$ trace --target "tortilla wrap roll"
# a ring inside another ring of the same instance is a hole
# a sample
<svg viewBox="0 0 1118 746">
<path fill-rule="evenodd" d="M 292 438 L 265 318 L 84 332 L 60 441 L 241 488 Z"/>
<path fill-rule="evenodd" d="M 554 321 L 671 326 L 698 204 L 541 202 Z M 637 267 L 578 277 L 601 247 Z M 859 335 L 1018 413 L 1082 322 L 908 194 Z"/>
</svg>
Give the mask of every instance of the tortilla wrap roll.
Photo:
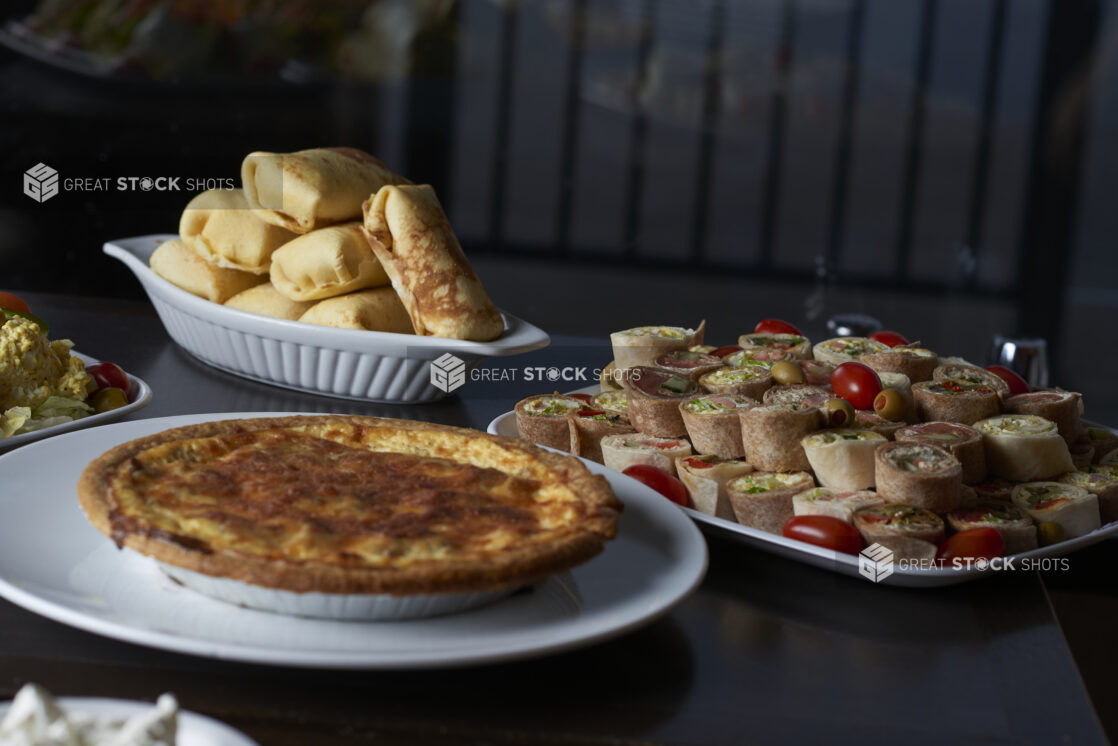
<svg viewBox="0 0 1118 746">
<path fill-rule="evenodd" d="M 372 156 L 358 149 L 340 147 L 310 149 L 287 154 L 253 152 L 243 160 L 241 168 L 242 187 L 248 204 L 263 221 L 300 234 L 332 224 L 362 219 L 362 202 L 386 184 L 410 184 L 407 179 L 389 169 Z"/>
<path fill-rule="evenodd" d="M 292 300 L 278 291 L 270 282 L 264 282 L 241 292 L 225 301 L 224 306 L 269 317 L 296 321 L 315 305 L 315 301 L 298 301 Z"/>
<path fill-rule="evenodd" d="M 1004 398 L 1003 407 L 1007 413 L 1036 415 L 1055 422 L 1059 433 L 1071 447 L 1085 434 L 1085 428 L 1081 420 L 1083 409 L 1082 394 L 1054 389 L 1052 390 L 1038 390 Z"/>
<path fill-rule="evenodd" d="M 795 356 L 793 352 L 789 350 L 761 347 L 751 347 L 729 353 L 722 359 L 723 363 L 731 367 L 744 367 L 750 365 L 760 365 L 770 369 L 775 362 L 786 360 L 796 362 L 805 362 Z"/>
<path fill-rule="evenodd" d="M 991 501 L 1010 502 L 1012 489 L 1019 483 L 997 477 L 988 477 L 988 478 L 976 484 L 970 485 L 976 494 L 976 501 Z"/>
<path fill-rule="evenodd" d="M 1069 445 L 1069 454 L 1076 469 L 1082 471 L 1087 470 L 1095 460 L 1095 447 L 1089 443 L 1084 443 L 1081 437 L 1075 444 Z"/>
<path fill-rule="evenodd" d="M 149 260 L 150 267 L 159 276 L 187 292 L 216 303 L 221 303 L 249 288 L 267 281 L 267 277 L 239 270 L 219 267 L 204 260 L 180 238 L 162 242 L 155 250 Z"/>
<path fill-rule="evenodd" d="M 686 438 L 658 438 L 635 433 L 628 435 L 610 435 L 603 438 L 600 443 L 604 465 L 621 473 L 628 467 L 639 464 L 652 466 L 675 476 L 677 460 L 692 455 L 691 443 Z"/>
<path fill-rule="evenodd" d="M 808 471 L 811 467 L 801 442 L 803 438 L 821 427 L 821 412 L 815 408 L 798 408 L 794 405 L 765 405 L 739 410 L 745 458 L 759 470 L 773 472 Z"/>
<path fill-rule="evenodd" d="M 1001 415 L 974 423 L 974 428 L 982 434 L 988 469 L 993 476 L 1017 482 L 1026 482 L 1048 479 L 1075 469 L 1066 443 L 1059 434 L 1055 422 L 1031 415 Z"/>
<path fill-rule="evenodd" d="M 1000 413 L 1000 401 L 997 392 L 992 388 L 979 384 L 970 384 L 951 379 L 945 379 L 940 381 L 927 381 L 913 384 L 912 388 L 918 418 L 922 421 L 936 421 L 955 422 L 971 425 L 978 421 Z"/>
<path fill-rule="evenodd" d="M 986 500 L 954 510 L 946 516 L 948 524 L 954 532 L 958 532 L 980 528 L 993 528 L 1001 535 L 1005 543 L 1005 556 L 1011 555 L 1037 548 L 1038 544 L 1036 525 L 1025 511 L 1012 503 Z"/>
<path fill-rule="evenodd" d="M 339 328 L 405 334 L 413 333 L 410 319 L 394 290 L 388 286 L 360 291 L 318 301 L 299 318 L 300 322 Z"/>
<path fill-rule="evenodd" d="M 916 346 L 897 346 L 886 350 L 866 353 L 862 356 L 860 361 L 880 373 L 893 373 L 902 374 L 909 378 L 911 382 L 915 383 L 932 380 L 933 372 L 938 365 L 938 358 L 934 352 L 928 349 Z"/>
<path fill-rule="evenodd" d="M 964 483 L 960 489 L 960 507 L 963 507 L 975 505 L 980 500 L 977 491 L 970 485 Z"/>
<path fill-rule="evenodd" d="M 933 381 L 951 380 L 966 384 L 993 389 L 1001 399 L 1010 395 L 1009 386 L 1002 378 L 991 372 L 972 364 L 951 362 L 946 359 L 940 358 L 940 365 L 933 370 Z"/>
<path fill-rule="evenodd" d="M 698 391 L 697 383 L 688 378 L 668 371 L 646 366 L 639 366 L 630 369 L 624 384 L 628 393 L 627 406 L 629 419 L 639 432 L 658 437 L 672 438 L 684 436 L 687 432 L 679 407 L 681 402 L 694 396 Z"/>
<path fill-rule="evenodd" d="M 914 564 L 919 562 L 918 569 L 931 569 L 936 567 L 935 559 L 938 553 L 938 546 L 928 541 L 902 535 L 887 535 L 879 538 L 877 543 L 893 552 L 894 561 L 903 561 L 910 563 L 909 567 L 918 566 Z"/>
<path fill-rule="evenodd" d="M 519 436 L 522 440 L 568 452 L 571 445 L 571 435 L 567 417 L 568 412 L 576 412 L 584 409 L 586 405 L 583 401 L 555 393 L 530 396 L 519 401 L 514 408 Z"/>
<path fill-rule="evenodd" d="M 829 387 L 832 374 L 837 366 L 833 364 L 823 361 L 813 360 L 801 360 L 797 361 L 804 373 L 805 377 L 805 383 L 811 385 Z"/>
<path fill-rule="evenodd" d="M 1022 484 L 1014 488 L 1012 495 L 1013 503 L 1024 510 L 1038 523 L 1055 523 L 1061 527 L 1066 538 L 1074 538 L 1085 535 L 1102 526 L 1098 498 L 1084 488 L 1058 482 L 1035 481 Z"/>
<path fill-rule="evenodd" d="M 754 472 L 729 481 L 727 485 L 727 496 L 738 523 L 760 530 L 781 535 L 785 524 L 793 515 L 792 500 L 794 496 L 815 486 L 813 479 L 806 471 L 790 473 Z"/>
<path fill-rule="evenodd" d="M 686 351 L 692 346 L 702 343 L 705 330 L 705 320 L 695 329 L 670 326 L 642 326 L 611 333 L 610 337 L 614 356 L 614 365 L 616 370 L 623 371 L 636 366 L 652 366 L 657 357 L 675 351 Z"/>
<path fill-rule="evenodd" d="M 624 371 L 617 368 L 615 361 L 611 360 L 600 372 L 599 379 L 599 383 L 602 389 L 607 390 L 619 390 L 623 388 L 621 382 L 624 375 Z"/>
<path fill-rule="evenodd" d="M 265 222 L 249 205 L 242 190 L 215 189 L 203 192 L 192 198 L 181 215 L 179 226 L 180 237 L 203 258 L 216 266 L 250 272 L 254 274 L 268 274 L 273 251 L 299 235 L 284 228 Z"/>
<path fill-rule="evenodd" d="M 588 459 L 597 463 L 603 463 L 601 440 L 610 435 L 635 433 L 636 429 L 631 424 L 627 416 L 602 410 L 581 409 L 576 411 L 568 411 L 567 416 L 569 428 L 570 445 L 569 450 L 572 455 Z"/>
<path fill-rule="evenodd" d="M 1099 462 L 1104 456 L 1118 448 L 1118 434 L 1116 434 L 1108 428 L 1102 427 L 1093 426 L 1085 428 L 1084 439 L 1090 443 L 1094 450 L 1093 462 Z"/>
<path fill-rule="evenodd" d="M 944 538 L 944 521 L 933 512 L 909 505 L 893 504 L 862 508 L 854 513 L 854 525 L 862 535 L 867 544 L 877 543 L 892 548 L 887 542 L 897 537 L 906 537 L 923 541 L 938 545 Z"/>
<path fill-rule="evenodd" d="M 653 366 L 670 371 L 674 374 L 696 380 L 704 374 L 723 367 L 722 359 L 712 355 L 686 350 L 676 350 L 657 357 L 653 362 Z"/>
<path fill-rule="evenodd" d="M 786 334 L 751 333 L 739 336 L 738 345 L 747 350 L 769 350 L 786 352 L 790 353 L 792 359 L 811 359 L 812 355 L 811 341 L 802 335 Z"/>
<path fill-rule="evenodd" d="M 724 395 L 741 395 L 760 401 L 765 391 L 772 386 L 773 378 L 768 369 L 762 366 L 745 366 L 736 368 L 726 367 L 715 370 L 705 374 L 698 379 L 700 386 L 709 393 Z"/>
<path fill-rule="evenodd" d="M 814 407 L 818 408 L 823 406 L 828 400 L 836 396 L 827 387 L 805 384 L 793 384 L 791 385 L 775 385 L 766 390 L 762 398 L 762 402 L 767 405 L 783 404 L 788 405 L 795 405 L 801 408 Z"/>
<path fill-rule="evenodd" d="M 986 458 L 982 435 L 974 428 L 956 423 L 940 422 L 929 422 L 907 426 L 898 430 L 893 438 L 898 442 L 919 442 L 942 447 L 950 453 L 961 463 L 963 484 L 974 484 L 984 481 L 987 476 Z"/>
<path fill-rule="evenodd" d="M 875 483 L 875 452 L 878 446 L 886 442 L 885 436 L 868 429 L 827 429 L 807 435 L 800 441 L 817 482 L 823 487 L 844 491 L 855 491 L 873 488 Z"/>
<path fill-rule="evenodd" d="M 591 409 L 600 409 L 611 412 L 628 415 L 628 393 L 623 390 L 610 390 L 599 393 L 591 398 Z"/>
<path fill-rule="evenodd" d="M 1096 465 L 1082 471 L 1070 472 L 1061 476 L 1058 481 L 1062 483 L 1080 487 L 1095 495 L 1098 501 L 1101 523 L 1105 524 L 1118 521 L 1118 465 Z"/>
<path fill-rule="evenodd" d="M 876 492 L 869 490 L 843 491 L 825 487 L 817 487 L 798 494 L 793 497 L 793 508 L 795 516 L 806 515 L 821 515 L 833 517 L 852 524 L 854 513 L 863 508 L 885 505 L 884 501 Z"/>
<path fill-rule="evenodd" d="M 889 420 L 870 410 L 855 410 L 855 427 L 869 429 L 882 435 L 888 440 L 894 440 L 896 432 L 906 426 L 907 422 Z"/>
<path fill-rule="evenodd" d="M 901 373 L 887 372 L 877 372 L 883 389 L 893 389 L 903 394 L 907 394 L 911 399 L 912 381 L 907 375 Z"/>
<path fill-rule="evenodd" d="M 697 453 L 714 455 L 724 459 L 737 459 L 745 456 L 738 413 L 740 409 L 759 406 L 755 400 L 741 396 L 705 395 L 691 398 L 679 404 L 680 413 L 689 438 Z"/>
<path fill-rule="evenodd" d="M 363 204 L 364 227 L 369 243 L 411 316 L 417 335 L 490 342 L 503 334 L 504 322 L 468 261 L 431 186 L 402 185 L 383 187 Z"/>
<path fill-rule="evenodd" d="M 276 250 L 272 256 L 270 275 L 272 283 L 279 292 L 295 301 L 311 301 L 333 297 L 360 290 L 389 285 L 388 277 L 366 240 L 360 223 L 352 222 L 319 229 L 298 237 Z"/>
<path fill-rule="evenodd" d="M 858 362 L 864 354 L 887 351 L 888 347 L 882 343 L 868 338 L 851 336 L 833 338 L 817 343 L 813 348 L 813 356 L 815 360 L 837 366 L 845 362 Z"/>
<path fill-rule="evenodd" d="M 735 521 L 735 516 L 729 501 L 726 486 L 729 481 L 753 471 L 753 466 L 742 460 L 725 460 L 709 455 L 680 458 L 676 461 L 677 474 L 686 487 L 690 495 L 692 506 L 700 512 L 730 521 Z"/>
<path fill-rule="evenodd" d="M 962 469 L 958 461 L 945 449 L 924 443 L 889 442 L 879 446 L 875 454 L 875 479 L 877 492 L 886 502 L 922 508 L 937 513 L 945 513 L 956 509 L 961 505 Z"/>
</svg>

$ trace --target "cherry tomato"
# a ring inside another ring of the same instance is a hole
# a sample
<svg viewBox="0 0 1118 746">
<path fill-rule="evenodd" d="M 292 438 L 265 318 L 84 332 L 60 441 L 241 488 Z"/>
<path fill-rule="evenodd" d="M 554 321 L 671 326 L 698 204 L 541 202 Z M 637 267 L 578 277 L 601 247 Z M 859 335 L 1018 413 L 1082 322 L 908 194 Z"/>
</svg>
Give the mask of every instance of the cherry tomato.
<svg viewBox="0 0 1118 746">
<path fill-rule="evenodd" d="M 121 368 L 115 364 L 107 362 L 101 362 L 88 366 L 86 369 L 97 385 L 98 389 L 109 388 L 118 388 L 125 392 L 130 391 L 130 384 L 127 376 Z"/>
<path fill-rule="evenodd" d="M 689 492 L 681 480 L 653 466 L 638 464 L 626 468 L 622 473 L 637 480 L 666 497 L 673 502 L 686 507 L 689 503 Z"/>
<path fill-rule="evenodd" d="M 875 398 L 883 389 L 878 373 L 865 364 L 856 362 L 846 362 L 836 367 L 831 376 L 831 385 L 835 394 L 849 402 L 857 410 L 871 410 Z"/>
<path fill-rule="evenodd" d="M 713 350 L 710 354 L 722 358 L 728 355 L 742 350 L 743 348 L 737 345 L 726 345 L 728 346 L 719 347 Z"/>
<path fill-rule="evenodd" d="M 864 546 L 863 538 L 852 525 L 835 517 L 822 515 L 800 515 L 790 519 L 783 525 L 783 536 L 847 554 L 858 554 Z"/>
<path fill-rule="evenodd" d="M 30 308 L 22 299 L 12 293 L 4 292 L 0 292 L 0 309 L 4 309 L 26 313 L 30 313 Z"/>
<path fill-rule="evenodd" d="M 573 398 L 588 404 L 592 402 L 592 398 L 591 395 L 583 393 L 575 393 L 573 394 L 568 394 L 569 398 Z"/>
<path fill-rule="evenodd" d="M 871 334 L 869 338 L 886 345 L 891 348 L 900 345 L 910 344 L 909 340 L 898 332 L 886 330 L 882 330 Z"/>
<path fill-rule="evenodd" d="M 955 559 L 991 559 L 1004 556 L 1005 544 L 1003 537 L 994 528 L 976 528 L 956 533 L 949 537 L 941 544 L 937 554 L 937 559 L 942 563 L 949 564 Z"/>
<path fill-rule="evenodd" d="M 754 328 L 754 334 L 791 334 L 799 336 L 804 336 L 802 332 L 796 327 L 790 323 L 779 319 L 762 319 Z"/>
<path fill-rule="evenodd" d="M 996 375 L 1006 382 L 1009 387 L 1009 392 L 1010 396 L 1031 392 L 1031 387 L 1018 373 L 1005 366 L 996 365 L 986 367 L 986 370 Z"/>
</svg>

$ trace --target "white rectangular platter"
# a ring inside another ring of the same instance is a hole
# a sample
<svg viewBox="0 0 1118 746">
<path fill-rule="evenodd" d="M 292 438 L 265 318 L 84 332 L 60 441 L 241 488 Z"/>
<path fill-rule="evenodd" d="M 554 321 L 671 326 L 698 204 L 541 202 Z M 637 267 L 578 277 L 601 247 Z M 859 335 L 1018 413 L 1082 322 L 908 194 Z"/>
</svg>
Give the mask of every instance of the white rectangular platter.
<svg viewBox="0 0 1118 746">
<path fill-rule="evenodd" d="M 974 580 L 997 572 L 1046 569 L 1060 566 L 1051 558 L 1058 558 L 1118 535 L 1118 523 L 1109 523 L 1086 535 L 1012 556 L 1010 568 L 1000 561 L 992 566 L 984 563 L 975 563 L 968 567 L 910 567 L 895 565 L 892 574 L 877 581 L 883 585 L 914 587 L 946 586 Z M 853 577 L 864 577 L 860 571 L 860 561 L 865 562 L 863 557 L 841 553 L 709 515 L 690 508 L 681 508 L 709 535 L 721 536 L 781 557 Z M 488 433 L 510 437 L 519 437 L 515 413 L 511 410 L 495 418 L 489 425 Z M 570 393 L 597 394 L 601 389 L 593 386 Z"/>
</svg>

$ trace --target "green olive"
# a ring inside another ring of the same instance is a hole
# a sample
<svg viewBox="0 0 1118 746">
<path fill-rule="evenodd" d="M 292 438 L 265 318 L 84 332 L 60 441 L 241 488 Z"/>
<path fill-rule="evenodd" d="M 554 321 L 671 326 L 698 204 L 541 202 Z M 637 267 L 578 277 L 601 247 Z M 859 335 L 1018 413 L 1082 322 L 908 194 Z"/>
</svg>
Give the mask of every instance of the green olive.
<svg viewBox="0 0 1118 746">
<path fill-rule="evenodd" d="M 97 391 L 91 398 L 90 403 L 96 412 L 100 413 L 109 411 L 126 406 L 128 403 L 127 395 L 122 389 L 114 387 L 105 387 Z"/>
<path fill-rule="evenodd" d="M 887 420 L 896 421 L 904 420 L 908 409 L 904 395 L 896 389 L 884 389 L 874 398 L 873 405 L 874 412 Z"/>
<path fill-rule="evenodd" d="M 850 427 L 854 426 L 856 417 L 854 409 L 850 403 L 844 399 L 838 398 L 833 398 L 826 401 L 822 408 L 823 413 L 828 425 L 835 427 Z"/>
<path fill-rule="evenodd" d="M 785 385 L 803 384 L 806 380 L 802 369 L 795 363 L 787 361 L 778 361 L 771 367 L 770 372 L 776 384 Z"/>
<path fill-rule="evenodd" d="M 1066 531 L 1061 524 L 1053 522 L 1040 522 L 1037 527 L 1038 535 L 1038 539 L 1041 546 L 1046 546 L 1062 542 L 1068 538 Z"/>
</svg>

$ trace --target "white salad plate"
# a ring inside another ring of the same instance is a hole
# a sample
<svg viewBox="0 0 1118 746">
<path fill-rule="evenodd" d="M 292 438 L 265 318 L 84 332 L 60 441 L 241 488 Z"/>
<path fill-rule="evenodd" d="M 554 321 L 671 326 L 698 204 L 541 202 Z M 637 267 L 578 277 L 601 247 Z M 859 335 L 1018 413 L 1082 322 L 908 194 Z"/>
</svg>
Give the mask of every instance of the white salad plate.
<svg viewBox="0 0 1118 746">
<path fill-rule="evenodd" d="M 186 710 L 178 710 L 176 746 L 260 746 L 257 742 L 235 729 L 215 719 Z M 114 719 L 125 719 L 154 709 L 156 704 L 136 700 L 84 697 L 60 697 L 55 700 L 67 715 L 78 713 Z M 0 703 L 0 721 L 4 718 L 12 704 L 11 700 Z"/>
<path fill-rule="evenodd" d="M 0 453 L 45 438 L 77 430 L 114 422 L 146 406 L 152 398 L 152 391 L 146 382 L 135 376 L 126 373 L 130 383 L 132 401 L 123 407 L 101 413 L 97 413 L 68 422 L 0 439 Z M 72 350 L 70 354 L 81 360 L 87 367 L 101 361 Z"/>
<path fill-rule="evenodd" d="M 104 244 L 104 253 L 123 262 L 140 281 L 171 338 L 199 360 L 227 372 L 261 382 L 315 394 L 380 403 L 421 403 L 435 401 L 447 395 L 431 381 L 431 363 L 448 353 L 463 363 L 466 377 L 487 358 L 513 355 L 545 347 L 551 338 L 541 329 L 502 310 L 506 330 L 496 341 L 480 342 L 414 335 L 333 328 L 262 316 L 216 304 L 185 291 L 156 275 L 149 267 L 150 256 L 160 243 L 179 237 L 170 233 L 115 240 Z"/>
<path fill-rule="evenodd" d="M 859 556 L 845 554 L 742 525 L 738 523 L 709 515 L 690 508 L 679 508 L 709 534 L 721 536 L 779 556 L 853 577 L 861 577 Z M 880 579 L 879 584 L 912 587 L 931 587 L 952 585 L 977 579 L 986 575 L 1004 570 L 1000 564 L 994 566 L 936 567 L 920 568 L 895 566 L 891 574 Z M 1118 535 L 1118 523 L 1109 523 L 1086 535 L 1015 555 L 1013 568 L 1042 567 L 1044 558 L 1060 557 Z M 514 410 L 496 417 L 488 426 L 488 433 L 506 437 L 519 438 Z M 589 386 L 569 393 L 597 394 L 602 390 L 597 386 Z M 616 474 L 624 479 L 631 479 L 607 468 L 603 473 Z"/>
<path fill-rule="evenodd" d="M 121 551 L 89 523 L 78 503 L 75 486 L 86 464 L 114 445 L 174 427 L 239 417 L 282 416 L 282 412 L 191 415 L 132 421 L 50 439 L 0 456 L 0 596 L 35 613 L 90 632 L 151 647 L 209 657 L 257 663 L 325 668 L 390 669 L 447 667 L 526 658 L 579 647 L 620 635 L 659 618 L 689 595 L 703 579 L 708 561 L 705 541 L 692 522 L 658 494 L 635 481 L 588 462 L 590 470 L 606 475 L 625 507 L 617 536 L 592 560 L 486 606 L 457 614 L 406 621 L 362 622 L 305 618 L 247 609 L 204 596 L 174 583 L 150 560 L 130 550 Z"/>
</svg>

